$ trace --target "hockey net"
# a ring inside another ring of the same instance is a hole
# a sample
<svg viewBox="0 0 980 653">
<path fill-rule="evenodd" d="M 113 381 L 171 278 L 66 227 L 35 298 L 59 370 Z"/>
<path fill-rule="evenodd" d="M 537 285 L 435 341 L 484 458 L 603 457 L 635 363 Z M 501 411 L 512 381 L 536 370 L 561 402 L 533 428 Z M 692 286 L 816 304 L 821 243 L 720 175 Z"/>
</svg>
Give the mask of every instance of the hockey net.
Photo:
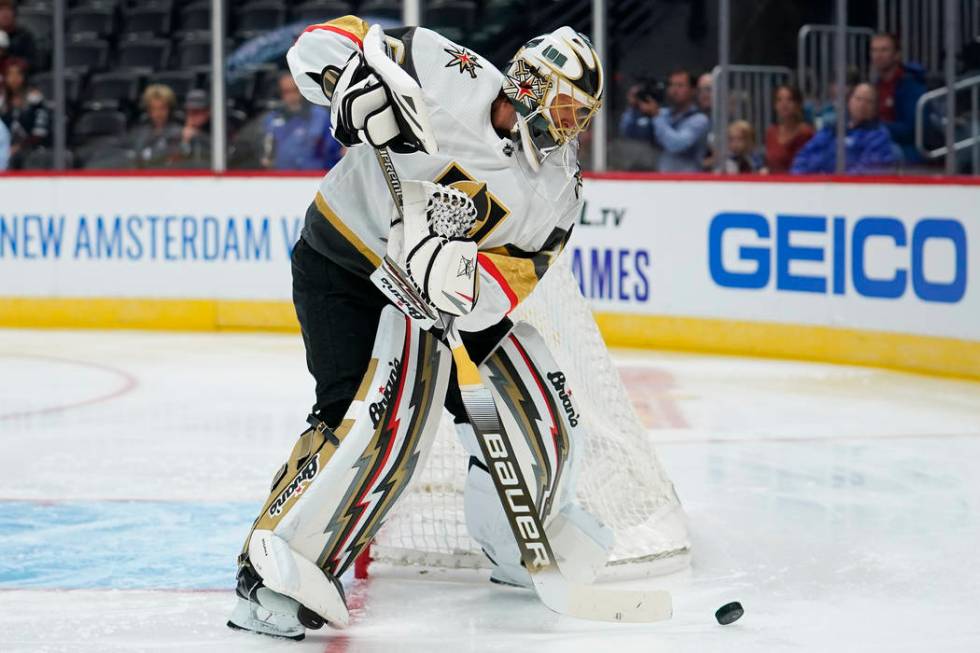
<svg viewBox="0 0 980 653">
<path fill-rule="evenodd" d="M 689 543 L 684 515 L 670 479 L 666 476 L 647 434 L 634 411 L 588 306 L 571 272 L 567 249 L 528 299 L 510 317 L 532 323 L 542 334 L 570 382 L 587 428 L 576 492 L 581 505 L 615 531 L 615 545 L 602 577 L 621 578 L 669 573 L 689 564 Z M 401 567 L 411 565 L 421 569 L 490 567 L 488 561 L 466 531 L 463 508 L 463 493 L 468 457 L 456 436 L 450 415 L 445 415 L 425 468 L 419 472 L 397 508 L 377 536 L 370 550 L 370 562 Z"/>
</svg>

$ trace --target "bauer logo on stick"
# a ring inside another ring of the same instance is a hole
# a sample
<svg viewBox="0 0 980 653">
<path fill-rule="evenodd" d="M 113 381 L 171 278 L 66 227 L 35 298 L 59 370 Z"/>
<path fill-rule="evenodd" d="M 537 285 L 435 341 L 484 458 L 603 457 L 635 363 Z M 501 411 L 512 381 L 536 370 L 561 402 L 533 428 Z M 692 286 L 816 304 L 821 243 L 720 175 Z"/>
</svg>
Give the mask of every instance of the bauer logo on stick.
<svg viewBox="0 0 980 653">
<path fill-rule="evenodd" d="M 506 501 L 514 518 L 517 527 L 514 533 L 520 535 L 521 541 L 519 545 L 533 554 L 532 565 L 544 568 L 552 563 L 546 546 L 543 541 L 544 536 L 539 530 L 535 519 L 532 515 L 536 509 L 522 478 L 516 470 L 514 461 L 501 434 L 496 432 L 479 433 L 486 444 L 494 469 L 505 488 Z"/>
</svg>

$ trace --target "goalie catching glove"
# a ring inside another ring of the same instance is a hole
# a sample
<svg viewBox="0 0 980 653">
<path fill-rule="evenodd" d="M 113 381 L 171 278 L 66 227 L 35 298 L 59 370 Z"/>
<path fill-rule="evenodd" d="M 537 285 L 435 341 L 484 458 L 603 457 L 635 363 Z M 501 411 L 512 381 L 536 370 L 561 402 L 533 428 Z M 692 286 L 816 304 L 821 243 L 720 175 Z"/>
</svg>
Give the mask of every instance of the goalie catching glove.
<svg viewBox="0 0 980 653">
<path fill-rule="evenodd" d="M 374 147 L 387 146 L 397 152 L 404 153 L 415 152 L 418 148 L 412 138 L 402 135 L 410 133 L 402 130 L 397 107 L 392 103 L 388 88 L 372 71 L 359 53 L 355 53 L 349 60 L 339 75 L 330 95 L 331 129 L 335 138 L 347 147 L 366 142 Z"/>
<path fill-rule="evenodd" d="M 464 193 L 454 188 L 423 181 L 403 181 L 405 266 L 411 278 L 427 301 L 439 310 L 457 316 L 466 315 L 474 308 L 479 292 L 479 277 L 477 269 L 478 244 L 464 236 L 476 220 L 476 210 L 471 199 Z"/>
</svg>

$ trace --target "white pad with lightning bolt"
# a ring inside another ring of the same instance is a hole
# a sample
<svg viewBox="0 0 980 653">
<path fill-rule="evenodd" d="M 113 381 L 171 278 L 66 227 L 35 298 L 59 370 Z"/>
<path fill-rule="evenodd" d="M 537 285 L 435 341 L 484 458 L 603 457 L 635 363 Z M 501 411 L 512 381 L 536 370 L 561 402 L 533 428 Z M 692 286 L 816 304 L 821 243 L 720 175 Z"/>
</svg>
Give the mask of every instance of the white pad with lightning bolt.
<svg viewBox="0 0 980 653">
<path fill-rule="evenodd" d="M 341 423 L 323 432 L 308 430 L 297 444 L 254 525 L 245 548 L 250 560 L 268 588 L 294 599 L 336 626 L 346 622 L 346 610 L 323 572 L 338 579 L 377 532 L 419 468 L 423 467 L 439 424 L 451 371 L 451 356 L 446 346 L 431 334 L 420 329 L 392 305 L 383 309 L 368 368 Z"/>
<path fill-rule="evenodd" d="M 576 582 L 591 583 L 603 567 L 613 544 L 613 532 L 574 501 L 579 458 L 577 454 L 585 440 L 584 426 L 573 391 L 540 334 L 529 323 L 517 323 L 493 354 L 479 366 L 481 376 L 493 395 L 501 420 L 531 491 L 563 574 Z M 530 579 L 521 564 L 520 553 L 491 478 L 483 465 L 482 454 L 469 424 L 459 424 L 456 429 L 464 448 L 479 462 L 470 466 L 465 487 L 464 502 L 467 529 L 495 565 L 493 579 L 507 583 L 530 587 Z"/>
</svg>

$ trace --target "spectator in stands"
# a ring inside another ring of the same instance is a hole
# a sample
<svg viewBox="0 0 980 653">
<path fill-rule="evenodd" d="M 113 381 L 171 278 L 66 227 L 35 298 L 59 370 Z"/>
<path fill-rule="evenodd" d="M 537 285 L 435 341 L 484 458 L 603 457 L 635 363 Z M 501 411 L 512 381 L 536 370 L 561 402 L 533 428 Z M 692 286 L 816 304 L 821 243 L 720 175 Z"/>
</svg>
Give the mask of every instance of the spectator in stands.
<svg viewBox="0 0 980 653">
<path fill-rule="evenodd" d="M 27 63 L 22 59 L 10 57 L 5 62 L 0 74 L 3 80 L 3 88 L 0 97 L 0 117 L 9 131 L 11 141 L 9 167 L 13 169 L 20 168 L 24 160 L 34 147 L 49 145 L 50 138 L 51 115 L 44 103 L 44 99 L 39 91 L 28 86 Z"/>
<path fill-rule="evenodd" d="M 0 0 L 0 32 L 5 32 L 8 40 L 7 55 L 23 59 L 29 66 L 37 64 L 36 56 L 37 52 L 34 35 L 26 29 L 18 27 L 16 23 L 16 6 L 13 0 Z"/>
<path fill-rule="evenodd" d="M 211 117 L 210 100 L 208 94 L 200 89 L 194 89 L 188 93 L 185 102 L 185 122 L 180 132 L 180 138 L 178 146 L 177 164 L 181 167 L 209 167 L 211 146 L 210 131 L 210 121 Z"/>
<path fill-rule="evenodd" d="M 639 99 L 663 94 L 664 86 L 655 81 L 647 80 L 636 83 L 629 87 L 626 94 L 627 108 L 620 118 L 619 127 L 619 138 L 610 144 L 610 160 L 614 162 L 616 169 L 631 171 L 656 170 L 660 149 L 652 138 L 652 119 L 639 110 Z"/>
<path fill-rule="evenodd" d="M 804 121 L 803 98 L 799 88 L 792 85 L 780 85 L 774 92 L 774 107 L 777 121 L 768 127 L 765 135 L 766 165 L 768 172 L 776 174 L 788 172 L 796 155 L 814 135 L 814 129 Z"/>
<path fill-rule="evenodd" d="M 279 75 L 278 85 L 283 107 L 270 112 L 264 119 L 264 155 L 262 161 L 263 167 L 284 170 L 322 170 L 333 167 L 342 157 L 342 146 L 331 136 L 329 111 L 325 107 L 314 105 L 304 101 L 292 76 L 287 70 Z"/>
<path fill-rule="evenodd" d="M 4 123 L 0 120 L 0 172 L 7 170 L 10 153 L 10 136 L 9 131 Z"/>
<path fill-rule="evenodd" d="M 182 127 L 172 119 L 177 102 L 175 94 L 170 87 L 162 84 L 150 84 L 145 90 L 142 96 L 142 105 L 146 114 L 141 123 L 134 131 L 131 138 L 131 146 L 135 154 L 137 165 L 147 168 L 168 166 L 176 156 L 182 136 Z"/>
<path fill-rule="evenodd" d="M 670 74 L 666 92 L 667 107 L 663 109 L 653 96 L 637 97 L 636 109 L 624 116 L 621 125 L 621 134 L 625 131 L 633 138 L 644 137 L 653 144 L 659 145 L 664 151 L 659 158 L 657 168 L 659 172 L 700 172 L 707 148 L 707 141 L 710 128 L 710 119 L 699 110 L 695 101 L 696 89 L 696 80 L 688 70 L 678 69 Z"/>
<path fill-rule="evenodd" d="M 894 34 L 883 33 L 875 35 L 871 42 L 871 65 L 877 79 L 876 88 L 878 95 L 877 116 L 901 149 L 905 162 L 916 163 L 923 161 L 915 145 L 915 113 L 918 100 L 926 91 L 925 71 L 922 65 L 901 61 L 901 52 L 898 39 Z"/>
<path fill-rule="evenodd" d="M 850 94 L 847 105 L 849 120 L 846 133 L 845 154 L 845 172 L 855 174 L 881 172 L 893 167 L 897 162 L 897 149 L 888 131 L 877 118 L 877 99 L 874 86 L 869 83 L 860 83 Z M 793 174 L 832 173 L 836 170 L 836 126 L 830 125 L 819 131 L 803 148 L 795 158 L 791 170 Z"/>
<path fill-rule="evenodd" d="M 728 126 L 728 142 L 729 158 L 726 162 L 724 171 L 728 174 L 747 174 L 764 172 L 764 160 L 757 151 L 757 145 L 755 129 L 747 120 L 737 120 Z"/>
<path fill-rule="evenodd" d="M 697 83 L 697 100 L 698 108 L 706 115 L 710 118 L 712 113 L 712 100 L 713 80 L 711 72 L 706 72 L 699 77 Z"/>
<path fill-rule="evenodd" d="M 827 89 L 827 95 L 826 102 L 821 106 L 812 105 L 804 107 L 804 113 L 818 131 L 825 127 L 836 124 L 837 85 L 835 80 L 831 80 Z M 849 97 L 854 88 L 863 81 L 859 69 L 854 66 L 848 66 L 846 73 L 844 98 Z"/>
</svg>

